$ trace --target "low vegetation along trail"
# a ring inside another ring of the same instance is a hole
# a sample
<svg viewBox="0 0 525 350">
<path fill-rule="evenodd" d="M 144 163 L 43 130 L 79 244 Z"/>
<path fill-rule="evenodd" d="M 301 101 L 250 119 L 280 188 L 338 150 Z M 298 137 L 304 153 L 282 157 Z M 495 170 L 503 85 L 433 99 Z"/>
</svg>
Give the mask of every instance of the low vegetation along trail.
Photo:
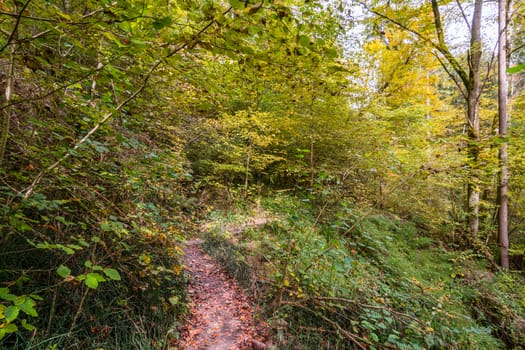
<svg viewBox="0 0 525 350">
<path fill-rule="evenodd" d="M 190 276 L 189 291 L 191 301 L 190 305 L 192 313 L 189 319 L 178 348 L 186 350 L 206 349 L 215 350 L 260 349 L 267 348 L 264 344 L 265 327 L 254 318 L 254 305 L 238 286 L 235 280 L 231 279 L 215 261 L 201 249 L 201 240 L 196 239 L 188 242 L 185 249 L 184 264 Z"/>
</svg>

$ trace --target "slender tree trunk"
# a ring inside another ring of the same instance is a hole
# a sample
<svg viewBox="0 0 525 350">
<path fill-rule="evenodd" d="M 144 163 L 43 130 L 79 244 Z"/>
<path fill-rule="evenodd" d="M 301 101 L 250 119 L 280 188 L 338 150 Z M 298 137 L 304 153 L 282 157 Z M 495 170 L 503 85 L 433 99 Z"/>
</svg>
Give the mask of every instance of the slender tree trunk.
<svg viewBox="0 0 525 350">
<path fill-rule="evenodd" d="M 315 180 L 315 175 L 314 152 L 314 133 L 315 129 L 314 122 L 314 111 L 313 107 L 315 99 L 314 90 L 312 85 L 311 92 L 311 99 L 309 107 L 310 121 L 310 148 L 309 164 L 310 168 L 310 187 L 313 191 Z"/>
<path fill-rule="evenodd" d="M 16 54 L 18 42 L 18 28 L 17 26 L 12 30 L 14 31 L 11 36 L 11 41 L 9 45 L 9 60 L 6 74 L 5 101 L 5 108 L 2 108 L 1 114 L 0 135 L 0 166 L 2 166 L 6 151 L 7 143 L 9 136 L 9 132 L 12 109 L 9 105 L 12 99 L 14 86 L 14 66 L 15 64 L 14 59 Z M 18 12 L 17 6 L 15 1 L 14 6 L 14 13 Z"/>
<path fill-rule="evenodd" d="M 508 252 L 509 248 L 508 225 L 509 227 L 508 216 L 508 182 L 509 178 L 508 167 L 508 155 L 507 148 L 508 146 L 506 141 L 508 120 L 507 119 L 507 76 L 506 72 L 507 66 L 507 7 L 507 0 L 498 0 L 499 12 L 498 22 L 499 34 L 498 57 L 498 84 L 499 128 L 499 136 L 502 141 L 499 152 L 500 170 L 499 203 L 499 226 L 500 260 L 501 266 L 507 270 L 509 267 L 509 257 Z"/>
<path fill-rule="evenodd" d="M 248 195 L 249 184 L 250 166 L 251 150 L 251 146 L 249 146 L 247 150 L 247 156 L 245 166 L 245 185 L 245 194 L 244 192 L 245 199 Z"/>
<path fill-rule="evenodd" d="M 315 174 L 314 154 L 314 142 L 313 135 L 310 135 L 310 156 L 309 160 L 310 166 L 310 188 L 314 189 L 313 188 L 314 186 Z"/>
<path fill-rule="evenodd" d="M 479 233 L 479 208 L 480 196 L 479 161 L 480 122 L 479 117 L 479 103 L 481 79 L 480 78 L 480 73 L 482 46 L 481 41 L 481 18 L 482 14 L 483 0 L 476 0 L 475 3 L 471 26 L 471 35 L 469 55 L 469 76 L 467 90 L 467 113 L 469 128 L 469 136 L 468 153 L 472 174 L 468 188 L 469 208 L 469 222 L 472 239 L 476 240 Z"/>
</svg>

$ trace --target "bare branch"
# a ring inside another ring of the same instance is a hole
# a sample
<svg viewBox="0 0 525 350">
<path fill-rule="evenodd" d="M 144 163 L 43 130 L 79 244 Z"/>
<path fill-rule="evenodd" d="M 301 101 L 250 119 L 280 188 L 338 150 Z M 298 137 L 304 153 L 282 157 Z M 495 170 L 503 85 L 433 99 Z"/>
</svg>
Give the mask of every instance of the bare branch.
<svg viewBox="0 0 525 350">
<path fill-rule="evenodd" d="M 494 64 L 495 59 L 499 44 L 500 39 L 501 37 L 501 33 L 499 39 L 498 37 L 498 41 L 494 47 L 492 51 L 490 60 L 487 64 L 487 72 L 482 84 L 481 85 L 480 91 L 479 95 L 482 95 L 481 94 L 481 93 L 484 89 L 490 77 L 490 73 Z M 479 96 L 478 97 L 478 102 L 479 100 Z"/>
<path fill-rule="evenodd" d="M 288 301 L 285 301 L 284 304 L 300 308 L 313 314 L 321 318 L 333 327 L 342 335 L 353 342 L 358 348 L 364 350 L 368 348 L 365 344 L 370 344 L 370 341 L 357 335 L 352 333 L 347 330 L 343 329 L 340 325 L 326 316 L 323 315 L 316 312 L 310 308 L 306 306 L 301 304 Z"/>
<path fill-rule="evenodd" d="M 366 8 L 366 10 L 378 16 L 379 17 L 384 19 L 401 28 L 402 29 L 415 35 L 424 42 L 427 43 L 431 44 L 433 46 L 437 45 L 431 40 L 431 39 L 412 29 L 400 22 L 386 15 L 371 8 L 366 4 L 363 2 L 359 1 L 359 2 L 362 6 Z"/>
<path fill-rule="evenodd" d="M 59 22 L 55 19 L 47 18 L 24 15 L 19 14 L 0 11 L 0 15 L 17 18 L 19 17 L 22 19 L 27 19 L 37 21 L 48 22 L 55 23 Z"/>
<path fill-rule="evenodd" d="M 469 30 L 470 32 L 471 30 L 471 28 L 470 23 L 467 18 L 463 8 L 460 1 L 458 0 L 456 0 L 456 2 L 460 10 L 462 17 L 464 20 L 466 25 Z"/>
<path fill-rule="evenodd" d="M 339 303 L 353 304 L 363 308 L 373 309 L 380 310 L 386 310 L 392 313 L 407 319 L 414 321 L 422 326 L 426 326 L 424 322 L 417 318 L 411 315 L 401 312 L 395 310 L 391 308 L 386 306 L 376 305 L 364 304 L 350 299 L 339 297 L 330 297 L 316 296 L 312 296 L 311 299 L 322 301 L 341 302 Z"/>
<path fill-rule="evenodd" d="M 525 48 L 525 43 L 523 44 L 522 44 L 512 49 L 510 53 L 511 54 L 515 53 L 519 51 L 524 48 Z"/>
<path fill-rule="evenodd" d="M 453 73 L 442 59 L 435 53 L 433 53 L 434 56 L 438 61 L 447 74 L 454 82 L 454 83 L 464 98 L 467 99 L 467 93 L 466 93 L 464 85 L 458 80 L 457 76 Z"/>
</svg>

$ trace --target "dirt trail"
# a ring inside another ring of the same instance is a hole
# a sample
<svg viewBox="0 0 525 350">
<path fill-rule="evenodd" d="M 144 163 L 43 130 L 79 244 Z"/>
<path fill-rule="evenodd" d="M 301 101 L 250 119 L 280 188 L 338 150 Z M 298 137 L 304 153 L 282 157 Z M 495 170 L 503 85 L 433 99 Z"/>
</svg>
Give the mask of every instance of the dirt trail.
<svg viewBox="0 0 525 350">
<path fill-rule="evenodd" d="M 231 279 L 211 257 L 203 252 L 200 246 L 202 241 L 197 239 L 188 242 L 186 246 L 183 261 L 190 276 L 190 281 L 188 289 L 191 300 L 190 305 L 192 313 L 177 349 L 184 350 L 228 350 L 251 349 L 263 349 L 262 344 L 264 327 L 253 318 L 254 310 L 253 305 L 239 287 L 235 281 Z"/>
</svg>

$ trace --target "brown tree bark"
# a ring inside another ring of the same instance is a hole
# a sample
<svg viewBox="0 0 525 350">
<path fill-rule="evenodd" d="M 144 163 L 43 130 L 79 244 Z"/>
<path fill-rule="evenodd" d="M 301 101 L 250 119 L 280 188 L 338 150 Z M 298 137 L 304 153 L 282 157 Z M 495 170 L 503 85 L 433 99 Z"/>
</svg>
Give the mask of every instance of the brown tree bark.
<svg viewBox="0 0 525 350">
<path fill-rule="evenodd" d="M 508 229 L 509 225 L 508 218 L 508 183 L 509 179 L 508 164 L 508 154 L 507 150 L 508 146 L 506 142 L 508 121 L 507 114 L 507 98 L 508 94 L 507 83 L 507 75 L 506 71 L 507 67 L 507 0 L 498 0 L 499 11 L 498 22 L 499 35 L 498 52 L 498 95 L 499 129 L 499 135 L 501 142 L 499 153 L 500 171 L 499 198 L 499 210 L 498 225 L 500 249 L 500 260 L 501 266 L 505 269 L 509 269 L 509 238 Z"/>
</svg>

